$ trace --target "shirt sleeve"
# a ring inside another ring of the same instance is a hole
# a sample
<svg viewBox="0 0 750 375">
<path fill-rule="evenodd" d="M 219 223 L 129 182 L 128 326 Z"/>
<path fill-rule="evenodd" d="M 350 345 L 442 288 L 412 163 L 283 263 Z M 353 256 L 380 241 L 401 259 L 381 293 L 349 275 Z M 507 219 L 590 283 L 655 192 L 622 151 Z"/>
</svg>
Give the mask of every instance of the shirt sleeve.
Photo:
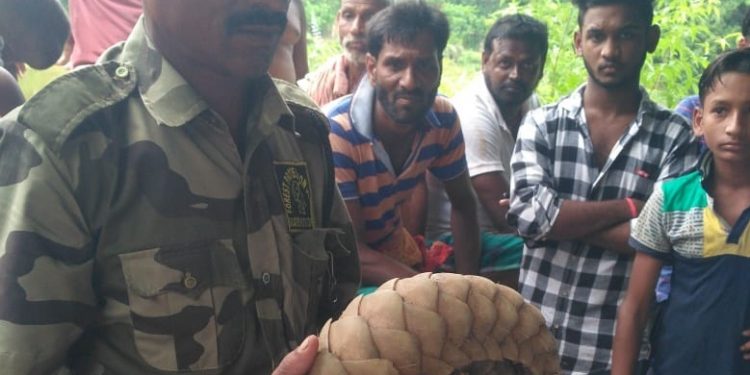
<svg viewBox="0 0 750 375">
<path fill-rule="evenodd" d="M 511 204 L 507 215 L 508 223 L 516 228 L 521 236 L 535 240 L 541 240 L 549 233 L 558 215 L 561 203 L 557 193 L 552 175 L 553 153 L 552 146 L 546 137 L 547 133 L 545 121 L 547 109 L 539 109 L 529 113 L 525 118 L 519 130 L 518 137 L 511 161 L 512 176 L 511 181 Z"/>
<path fill-rule="evenodd" d="M 463 136 L 458 115 L 451 105 L 450 112 L 441 114 L 441 118 L 450 118 L 445 123 L 450 124 L 449 128 L 437 130 L 441 132 L 440 143 L 440 153 L 433 162 L 429 168 L 431 173 L 441 181 L 448 181 L 459 176 L 467 170 L 467 166 L 465 154 L 465 148 Z"/>
<path fill-rule="evenodd" d="M 335 119 L 330 119 L 331 131 L 329 138 L 331 144 L 333 156 L 333 162 L 335 169 L 335 176 L 338 187 L 344 200 L 358 199 L 359 195 L 358 187 L 357 183 L 358 179 L 357 169 L 358 165 L 357 160 L 358 160 L 356 147 L 351 140 L 354 135 L 349 131 L 347 132 Z"/>
<path fill-rule="evenodd" d="M 499 157 L 502 153 L 502 142 L 498 135 L 498 124 L 495 123 L 486 111 L 482 111 L 473 106 L 468 106 L 458 112 L 462 127 L 466 151 L 466 159 L 470 176 L 472 177 L 486 173 L 497 172 L 505 172 L 505 169 Z"/>
<path fill-rule="evenodd" d="M 5 374 L 51 373 L 63 366 L 68 349 L 96 316 L 96 299 L 91 281 L 94 259 L 93 240 L 75 195 L 75 174 L 82 166 L 64 162 L 44 146 L 44 142 L 32 132 L 13 120 L 0 120 L 0 176 L 0 271 L 0 367 Z"/>
<path fill-rule="evenodd" d="M 673 116 L 669 119 L 673 123 L 667 125 L 672 126 L 673 130 L 667 133 L 667 136 L 671 138 L 672 142 L 668 144 L 668 150 L 665 161 L 661 168 L 657 181 L 661 182 L 681 175 L 695 167 L 700 155 L 700 147 L 699 143 L 693 135 L 690 127 L 685 120 L 678 116 Z M 675 126 L 676 122 L 681 125 Z"/>
<path fill-rule="evenodd" d="M 668 235 L 663 207 L 664 195 L 663 190 L 660 185 L 654 191 L 644 206 L 638 217 L 631 222 L 631 232 L 629 240 L 629 245 L 637 251 L 642 252 L 662 260 L 668 260 L 672 247 Z"/>
</svg>

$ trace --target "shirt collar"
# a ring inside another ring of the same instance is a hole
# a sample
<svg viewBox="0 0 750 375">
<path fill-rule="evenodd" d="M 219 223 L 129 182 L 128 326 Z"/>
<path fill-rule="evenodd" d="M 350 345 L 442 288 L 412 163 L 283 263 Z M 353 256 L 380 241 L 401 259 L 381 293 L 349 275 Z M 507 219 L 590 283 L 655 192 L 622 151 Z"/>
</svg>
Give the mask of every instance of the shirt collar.
<svg viewBox="0 0 750 375">
<path fill-rule="evenodd" d="M 504 128 L 509 130 L 501 111 L 491 93 L 483 74 L 479 73 L 475 80 L 470 85 L 470 90 L 477 90 L 479 99 L 484 103 L 485 108 L 490 108 L 499 125 Z M 535 104 L 538 100 L 535 93 L 532 93 L 526 101 L 521 104 L 521 110 L 524 117 L 527 114 L 533 101 Z"/>
<path fill-rule="evenodd" d="M 375 103 L 375 90 L 373 86 L 370 82 L 369 76 L 365 75 L 361 80 L 351 99 L 350 115 L 353 128 L 360 134 L 371 140 L 375 139 L 373 124 L 374 126 L 373 110 Z M 432 106 L 425 115 L 423 124 L 436 128 L 440 128 L 440 123 L 438 118 Z"/>
<path fill-rule="evenodd" d="M 582 84 L 568 96 L 561 101 L 562 108 L 566 110 L 571 118 L 575 120 L 581 117 L 583 113 L 583 93 L 587 84 Z M 657 104 L 651 100 L 647 92 L 643 86 L 639 86 L 639 90 L 641 94 L 639 106 L 634 124 L 639 127 L 642 123 L 644 118 L 644 114 L 649 113 L 653 113 L 659 109 Z"/>
<path fill-rule="evenodd" d="M 124 45 L 121 60 L 124 65 L 132 69 L 136 74 L 139 93 L 148 112 L 161 124 L 171 127 L 179 127 L 189 122 L 211 108 L 208 104 L 189 84 L 180 74 L 163 56 L 156 48 L 147 33 L 143 17 L 141 17 Z M 293 129 L 294 123 L 291 112 L 268 75 L 266 83 L 268 87 L 262 100 L 261 112 L 258 118 L 260 125 L 281 123 L 281 125 Z"/>
<path fill-rule="evenodd" d="M 713 154 L 707 148 L 701 155 L 696 165 L 696 169 L 697 169 L 701 176 L 701 180 L 705 188 L 705 184 L 708 178 L 713 171 Z"/>
</svg>

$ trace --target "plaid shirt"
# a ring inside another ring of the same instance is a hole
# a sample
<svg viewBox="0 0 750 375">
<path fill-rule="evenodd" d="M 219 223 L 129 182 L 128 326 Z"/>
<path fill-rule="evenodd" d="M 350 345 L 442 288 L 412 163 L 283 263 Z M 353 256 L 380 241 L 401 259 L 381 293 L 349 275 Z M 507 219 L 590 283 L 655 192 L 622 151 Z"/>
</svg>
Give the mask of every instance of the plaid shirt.
<svg viewBox="0 0 750 375">
<path fill-rule="evenodd" d="M 632 198 L 646 200 L 657 182 L 678 175 L 694 165 L 698 152 L 688 124 L 680 117 L 650 101 L 645 90 L 641 89 L 642 98 L 636 118 L 611 151 L 605 166 L 600 171 L 595 162 L 595 156 L 582 104 L 583 86 L 556 104 L 537 109 L 528 115 L 520 129 L 512 160 L 511 203 L 508 219 L 526 239 L 520 281 L 522 296 L 540 308 L 555 337 L 559 340 L 562 367 L 567 373 L 584 374 L 609 369 L 617 308 L 623 298 L 633 258 L 577 241 L 553 241 L 544 239 L 554 225 L 562 200 L 593 201 Z"/>
</svg>

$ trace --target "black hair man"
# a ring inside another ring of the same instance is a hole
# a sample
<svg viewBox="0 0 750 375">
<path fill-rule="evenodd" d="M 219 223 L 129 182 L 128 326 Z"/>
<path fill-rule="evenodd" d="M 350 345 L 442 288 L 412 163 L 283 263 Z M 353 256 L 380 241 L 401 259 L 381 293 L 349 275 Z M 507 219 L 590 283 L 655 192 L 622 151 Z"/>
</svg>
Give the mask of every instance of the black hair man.
<svg viewBox="0 0 750 375">
<path fill-rule="evenodd" d="M 404 225 L 404 205 L 427 170 L 443 181 L 452 204 L 452 221 L 454 225 L 456 272 L 476 275 L 479 270 L 479 237 L 474 197 L 467 171 L 462 136 L 458 116 L 448 100 L 437 95 L 442 69 L 442 55 L 449 36 L 448 21 L 443 13 L 420 2 L 402 2 L 387 8 L 373 17 L 367 27 L 367 75 L 354 93 L 329 104 L 326 109 L 332 128 L 331 141 L 338 185 L 345 200 L 357 233 L 364 285 L 376 285 L 395 277 L 406 277 L 414 275 L 423 259 L 419 249 Z"/>
<path fill-rule="evenodd" d="M 459 115 L 466 146 L 466 157 L 470 176 L 478 198 L 478 216 L 481 232 L 481 252 L 483 257 L 481 274 L 503 284 L 517 288 L 523 242 L 507 224 L 505 216 L 507 210 L 496 203 L 509 193 L 510 177 L 510 161 L 521 121 L 528 111 L 539 106 L 537 97 L 532 94 L 542 78 L 548 45 L 548 32 L 545 24 L 527 15 L 514 14 L 502 17 L 495 22 L 486 35 L 481 62 L 481 73 L 451 100 Z M 427 240 L 439 240 L 452 245 L 452 236 L 450 232 L 450 204 L 441 183 L 428 175 L 428 191 Z"/>
<path fill-rule="evenodd" d="M 649 0 L 580 0 L 574 2 L 579 8 L 579 27 L 574 36 L 575 51 L 582 59 L 588 73 L 587 83 L 555 104 L 529 113 L 521 127 L 511 165 L 513 173 L 508 221 L 527 239 L 519 284 L 522 295 L 539 306 L 559 343 L 561 366 L 566 373 L 585 374 L 607 373 L 609 369 L 617 306 L 622 301 L 634 252 L 628 245 L 631 219 L 637 217 L 641 207 L 658 182 L 678 175 L 695 164 L 698 147 L 685 120 L 652 102 L 639 84 L 641 69 L 648 53 L 655 51 L 660 35 L 659 27 L 653 24 L 653 2 Z"/>
</svg>

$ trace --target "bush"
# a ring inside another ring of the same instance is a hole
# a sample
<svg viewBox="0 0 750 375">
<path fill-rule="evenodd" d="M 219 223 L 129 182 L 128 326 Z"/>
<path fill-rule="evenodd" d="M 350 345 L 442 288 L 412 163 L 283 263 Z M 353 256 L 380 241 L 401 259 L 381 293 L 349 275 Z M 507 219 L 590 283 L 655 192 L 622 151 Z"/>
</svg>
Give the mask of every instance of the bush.
<svg viewBox="0 0 750 375">
<path fill-rule="evenodd" d="M 443 9 L 451 23 L 452 32 L 445 58 L 441 92 L 451 97 L 466 84 L 480 69 L 481 43 L 487 30 L 497 17 L 517 12 L 528 14 L 548 24 L 550 35 L 550 50 L 548 54 L 544 77 L 537 91 L 544 103 L 554 102 L 586 81 L 586 72 L 582 62 L 575 54 L 573 47 L 573 34 L 577 28 L 577 9 L 567 0 L 436 0 L 430 2 Z M 697 92 L 697 81 L 703 69 L 713 57 L 723 50 L 734 47 L 739 36 L 741 17 L 736 11 L 744 6 L 741 0 L 659 0 L 655 12 L 655 22 L 661 26 L 662 34 L 656 52 L 648 57 L 643 69 L 641 83 L 647 89 L 654 100 L 671 108 L 684 97 Z M 337 42 L 326 41 L 340 0 L 321 0 L 307 3 L 308 19 L 316 20 L 309 35 L 310 66 L 314 68 L 331 56 L 340 52 Z M 728 20 L 737 24 L 727 26 Z"/>
</svg>

